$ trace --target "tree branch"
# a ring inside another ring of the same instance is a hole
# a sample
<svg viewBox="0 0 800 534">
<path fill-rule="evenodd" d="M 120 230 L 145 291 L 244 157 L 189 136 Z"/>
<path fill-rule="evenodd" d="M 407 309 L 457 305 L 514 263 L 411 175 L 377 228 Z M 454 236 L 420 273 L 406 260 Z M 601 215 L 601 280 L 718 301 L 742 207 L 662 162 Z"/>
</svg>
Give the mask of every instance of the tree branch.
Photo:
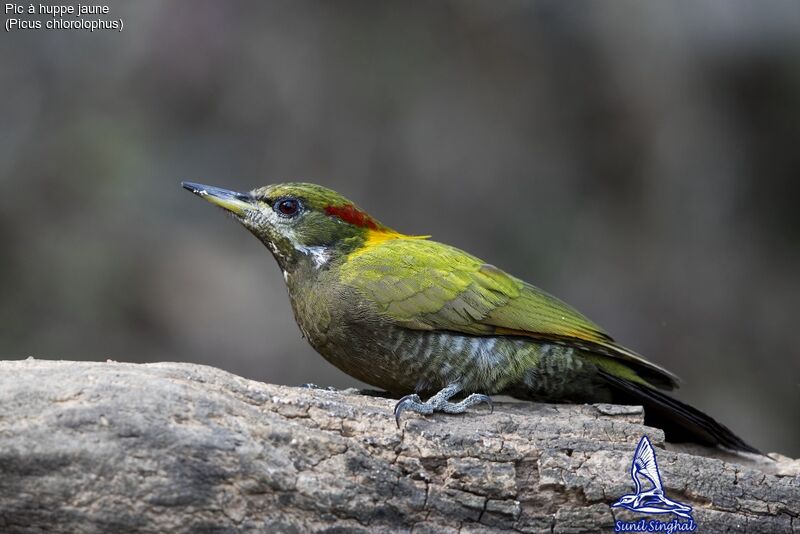
<svg viewBox="0 0 800 534">
<path fill-rule="evenodd" d="M 287 532 L 311 530 L 449 532 L 465 531 L 584 532 L 613 529 L 615 519 L 638 517 L 608 505 L 633 489 L 628 467 L 640 436 L 648 434 L 656 450 L 667 497 L 694 506 L 694 518 L 702 532 L 800 532 L 800 465 L 798 461 L 745 458 L 699 447 L 664 446 L 662 431 L 643 426 L 639 407 L 498 403 L 492 415 L 480 409 L 462 416 L 405 414 L 400 431 L 394 425 L 391 400 L 346 393 L 278 386 L 251 381 L 210 367 L 173 363 L 147 364 L 28 361 L 0 361 L 0 531 L 105 532 L 229 531 L 240 530 Z"/>
</svg>

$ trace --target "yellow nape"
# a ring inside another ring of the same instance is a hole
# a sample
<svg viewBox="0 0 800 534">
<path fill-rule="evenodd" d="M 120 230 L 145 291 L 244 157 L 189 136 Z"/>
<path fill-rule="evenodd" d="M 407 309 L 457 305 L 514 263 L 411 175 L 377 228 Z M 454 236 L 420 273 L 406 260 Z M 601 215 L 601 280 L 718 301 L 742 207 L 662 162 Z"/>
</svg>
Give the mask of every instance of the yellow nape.
<svg viewBox="0 0 800 534">
<path fill-rule="evenodd" d="M 407 235 L 391 230 L 373 230 L 367 230 L 365 243 L 361 250 L 367 249 L 390 240 L 401 239 L 405 240 L 410 239 L 414 240 L 427 239 L 431 237 L 430 235 L 420 236 L 415 236 Z"/>
<path fill-rule="evenodd" d="M 403 234 L 391 229 L 379 230 L 367 229 L 365 236 L 365 241 L 360 247 L 352 251 L 348 256 L 348 260 L 372 250 L 381 244 L 396 240 L 400 240 L 404 241 L 411 240 L 425 240 L 432 237 L 428 235 L 420 236 L 415 236 Z"/>
</svg>

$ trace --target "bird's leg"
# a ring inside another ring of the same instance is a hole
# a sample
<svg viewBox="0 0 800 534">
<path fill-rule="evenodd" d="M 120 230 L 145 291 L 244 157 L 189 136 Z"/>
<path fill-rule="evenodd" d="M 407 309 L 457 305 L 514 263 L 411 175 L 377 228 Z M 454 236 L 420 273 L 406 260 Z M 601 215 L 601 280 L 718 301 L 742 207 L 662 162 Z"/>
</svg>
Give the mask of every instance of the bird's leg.
<svg viewBox="0 0 800 534">
<path fill-rule="evenodd" d="M 486 395 L 474 393 L 457 403 L 448 400 L 461 391 L 463 387 L 459 384 L 455 383 L 448 385 L 425 402 L 421 401 L 420 397 L 416 394 L 407 395 L 399 400 L 395 407 L 394 412 L 397 425 L 399 429 L 400 418 L 402 413 L 407 410 L 426 415 L 430 414 L 436 411 L 453 414 L 464 413 L 468 408 L 480 403 L 486 403 L 490 406 L 490 411 L 493 411 L 493 405 L 490 397 Z"/>
</svg>

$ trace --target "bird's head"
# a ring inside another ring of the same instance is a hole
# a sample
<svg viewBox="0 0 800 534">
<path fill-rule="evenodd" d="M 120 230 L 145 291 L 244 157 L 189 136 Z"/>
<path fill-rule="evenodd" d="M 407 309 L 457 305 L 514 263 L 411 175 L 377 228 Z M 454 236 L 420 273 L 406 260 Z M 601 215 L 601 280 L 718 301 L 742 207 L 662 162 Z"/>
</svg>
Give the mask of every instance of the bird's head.
<svg viewBox="0 0 800 534">
<path fill-rule="evenodd" d="M 634 506 L 637 496 L 638 495 L 628 494 L 630 495 L 625 495 L 621 497 L 618 501 L 611 505 L 613 507 L 629 507 Z"/>
<path fill-rule="evenodd" d="M 269 248 L 284 271 L 291 272 L 300 266 L 323 267 L 331 261 L 372 242 L 402 236 L 397 232 L 381 224 L 339 193 L 317 185 L 305 183 L 288 183 L 265 186 L 248 192 L 237 192 L 196 183 L 182 182 L 184 188 L 227 211 Z"/>
</svg>

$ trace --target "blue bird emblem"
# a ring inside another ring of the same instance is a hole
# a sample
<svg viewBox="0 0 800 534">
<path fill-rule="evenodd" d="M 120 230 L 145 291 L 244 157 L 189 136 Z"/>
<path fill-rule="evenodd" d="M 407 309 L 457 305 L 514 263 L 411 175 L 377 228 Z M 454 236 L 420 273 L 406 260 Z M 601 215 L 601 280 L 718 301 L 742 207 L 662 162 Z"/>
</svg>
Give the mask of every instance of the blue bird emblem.
<svg viewBox="0 0 800 534">
<path fill-rule="evenodd" d="M 660 473 L 657 464 L 655 452 L 648 438 L 643 435 L 635 451 L 630 471 L 635 487 L 635 493 L 622 496 L 612 507 L 623 507 L 635 512 L 646 514 L 664 514 L 671 513 L 686 519 L 693 519 L 691 514 L 692 510 L 690 506 L 674 501 L 666 497 L 664 491 Z"/>
</svg>

